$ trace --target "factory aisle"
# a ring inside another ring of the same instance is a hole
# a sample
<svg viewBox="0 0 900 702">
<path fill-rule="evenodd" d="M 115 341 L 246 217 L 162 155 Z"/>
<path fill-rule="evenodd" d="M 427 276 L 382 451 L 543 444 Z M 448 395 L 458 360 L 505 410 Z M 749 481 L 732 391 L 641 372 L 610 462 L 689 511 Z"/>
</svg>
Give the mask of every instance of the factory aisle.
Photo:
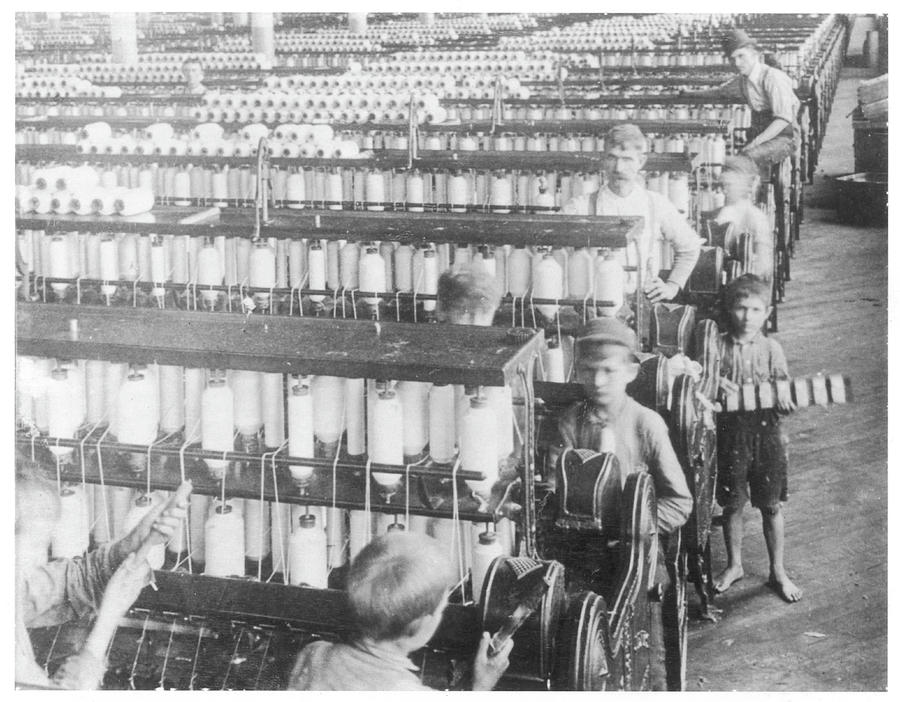
<svg viewBox="0 0 900 702">
<path fill-rule="evenodd" d="M 723 610 L 718 623 L 690 622 L 688 685 L 691 690 L 841 691 L 884 690 L 887 684 L 887 229 L 839 225 L 833 210 L 808 207 L 785 301 L 779 312 L 779 335 L 794 377 L 823 371 L 844 373 L 852 379 L 854 404 L 803 410 L 784 420 L 790 439 L 790 498 L 786 506 L 786 562 L 790 575 L 804 590 L 803 600 L 790 606 L 766 587 L 767 559 L 758 511 L 747 511 L 744 553 L 745 579 L 717 598 L 715 605 Z M 854 108 L 861 69 L 845 69 L 828 126 L 813 195 L 816 203 L 826 204 L 820 189 L 828 187 L 825 175 L 853 172 L 852 125 L 846 115 Z M 725 558 L 721 529 L 713 532 L 714 571 L 723 568 Z"/>
</svg>

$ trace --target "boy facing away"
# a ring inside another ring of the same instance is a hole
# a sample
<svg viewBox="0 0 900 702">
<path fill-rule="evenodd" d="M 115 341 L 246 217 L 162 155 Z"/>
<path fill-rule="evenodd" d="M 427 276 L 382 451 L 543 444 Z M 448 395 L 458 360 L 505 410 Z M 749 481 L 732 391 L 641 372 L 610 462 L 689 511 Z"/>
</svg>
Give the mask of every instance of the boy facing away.
<svg viewBox="0 0 900 702">
<path fill-rule="evenodd" d="M 789 579 L 784 567 L 784 517 L 781 503 L 787 499 L 787 441 L 779 426 L 779 412 L 786 413 L 796 409 L 789 398 L 778 398 L 777 408 L 720 413 L 717 428 L 718 456 L 718 478 L 717 499 L 723 510 L 727 565 L 714 581 L 716 592 L 723 592 L 744 576 L 741 554 L 743 534 L 743 510 L 747 500 L 761 512 L 770 566 L 769 583 L 789 604 L 802 598 L 802 590 Z M 785 355 L 779 343 L 761 332 L 770 313 L 768 284 L 756 276 L 749 274 L 735 279 L 726 290 L 725 298 L 730 328 L 720 336 L 721 372 L 720 387 L 724 397 L 740 392 L 741 384 L 755 384 L 789 378 Z"/>
<path fill-rule="evenodd" d="M 408 656 L 428 643 L 439 626 L 451 587 L 455 580 L 452 566 L 436 540 L 424 535 L 405 532 L 391 532 L 374 539 L 362 549 L 351 564 L 347 582 L 349 606 L 357 627 L 357 637 L 349 643 L 314 642 L 302 648 L 289 678 L 287 690 L 334 690 L 431 691 L 420 680 Z M 491 690 L 505 671 L 512 646 L 510 639 L 495 657 L 488 657 L 489 634 L 483 633 L 473 666 L 473 690 Z"/>
</svg>

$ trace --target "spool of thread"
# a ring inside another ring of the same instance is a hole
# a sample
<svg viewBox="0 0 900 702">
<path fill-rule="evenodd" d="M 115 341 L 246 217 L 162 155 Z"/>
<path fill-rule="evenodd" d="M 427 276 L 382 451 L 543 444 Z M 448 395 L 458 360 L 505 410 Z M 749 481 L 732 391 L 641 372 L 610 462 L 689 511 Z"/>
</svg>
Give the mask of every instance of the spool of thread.
<svg viewBox="0 0 900 702">
<path fill-rule="evenodd" d="M 425 185 L 423 175 L 418 171 L 413 171 L 407 174 L 406 183 L 406 209 L 411 212 L 424 212 L 425 194 Z"/>
<path fill-rule="evenodd" d="M 491 181 L 490 200 L 490 211 L 499 214 L 509 214 L 513 200 L 512 191 L 512 180 L 510 176 L 505 173 L 493 174 Z"/>
<path fill-rule="evenodd" d="M 366 171 L 365 178 L 365 206 L 368 211 L 383 211 L 386 200 L 385 177 L 381 172 L 374 170 Z"/>
<path fill-rule="evenodd" d="M 339 258 L 340 280 L 340 287 L 350 290 L 359 288 L 359 262 L 360 254 L 358 244 L 354 241 L 348 241 L 340 248 Z"/>
<path fill-rule="evenodd" d="M 285 203 L 288 209 L 292 209 L 299 210 L 304 208 L 306 196 L 305 179 L 302 173 L 292 173 L 287 177 L 286 188 Z"/>
<path fill-rule="evenodd" d="M 437 260 L 434 249 L 430 248 L 424 250 L 422 263 L 423 267 L 422 285 L 419 291 L 421 293 L 436 295 L 439 275 Z M 433 312 L 436 308 L 436 299 L 427 299 L 423 301 L 423 309 L 427 312 Z"/>
<path fill-rule="evenodd" d="M 325 180 L 325 191 L 324 198 L 327 209 L 334 210 L 339 210 L 343 209 L 343 200 L 344 196 L 343 189 L 343 181 L 341 173 L 336 171 L 332 171 L 327 174 Z"/>
<path fill-rule="evenodd" d="M 284 441 L 284 377 L 278 373 L 262 373 L 262 407 L 264 434 L 264 444 L 267 449 L 278 448 Z"/>
<path fill-rule="evenodd" d="M 71 387 L 68 381 L 68 373 L 65 369 L 57 368 L 50 372 L 50 378 L 45 387 L 45 404 L 47 420 L 47 430 L 50 436 L 56 438 L 74 438 L 78 427 L 77 417 L 71 411 L 70 395 Z M 73 448 L 51 446 L 50 450 L 58 457 L 65 458 L 72 455 Z M 37 421 L 38 412 L 37 407 L 35 413 Z"/>
<path fill-rule="evenodd" d="M 596 259 L 594 280 L 594 299 L 598 304 L 597 315 L 607 317 L 614 317 L 624 302 L 624 296 L 626 280 L 625 272 L 620 262 L 611 253 Z"/>
<path fill-rule="evenodd" d="M 151 211 L 154 204 L 154 196 L 152 190 L 136 188 L 127 190 L 115 198 L 113 205 L 115 212 L 122 216 L 131 216 Z"/>
<path fill-rule="evenodd" d="M 300 288 L 307 273 L 308 268 L 306 243 L 302 240 L 292 239 L 288 244 L 288 259 L 289 283 L 291 288 Z"/>
<path fill-rule="evenodd" d="M 450 205 L 450 211 L 456 213 L 465 213 L 467 204 L 469 199 L 469 190 L 468 183 L 464 175 L 458 174 L 454 174 L 449 177 L 447 181 L 448 201 Z"/>
<path fill-rule="evenodd" d="M 271 533 L 271 539 L 272 567 L 274 572 L 288 573 L 291 526 L 291 509 L 290 505 L 274 503 L 271 507 L 271 518 L 272 522 Z"/>
<path fill-rule="evenodd" d="M 290 584 L 318 588 L 327 588 L 328 582 L 328 554 L 326 533 L 322 526 L 318 524 L 315 515 L 308 514 L 300 517 L 290 540 L 290 552 L 289 561 L 290 575 L 289 580 Z"/>
<path fill-rule="evenodd" d="M 403 433 L 403 411 L 399 399 L 392 389 L 385 389 L 377 393 L 372 406 L 368 424 L 369 428 L 369 458 L 374 463 L 402 465 L 404 440 Z M 375 472 L 371 475 L 379 485 L 388 490 L 396 487 L 402 479 L 400 475 Z"/>
<path fill-rule="evenodd" d="M 329 569 L 339 568 L 347 564 L 347 534 L 346 511 L 336 508 L 327 508 L 326 531 L 327 563 Z"/>
<path fill-rule="evenodd" d="M 359 274 L 358 287 L 365 292 L 376 292 L 383 293 L 387 291 L 386 278 L 386 268 L 385 261 L 379 253 L 376 245 L 372 244 L 366 246 L 365 252 L 358 262 Z M 370 308 L 378 308 L 378 297 L 368 296 L 363 298 Z"/>
<path fill-rule="evenodd" d="M 244 502 L 244 545 L 246 558 L 253 561 L 260 561 L 270 554 L 270 541 L 266 533 L 269 527 L 270 515 L 270 508 L 268 502 L 247 498 Z"/>
<path fill-rule="evenodd" d="M 59 516 L 51 538 L 50 550 L 52 558 L 72 558 L 83 555 L 88 549 L 90 538 L 90 522 L 86 494 L 83 486 L 79 485 L 64 486 L 59 494 Z"/>
<path fill-rule="evenodd" d="M 72 278 L 69 251 L 69 244 L 68 239 L 63 235 L 59 234 L 51 237 L 49 243 L 49 276 L 59 278 Z M 59 299 L 65 297 L 69 287 L 67 283 L 54 283 L 50 286 Z"/>
<path fill-rule="evenodd" d="M 160 503 L 161 499 L 157 492 L 141 495 L 134 500 L 130 509 L 123 520 L 122 529 L 124 534 L 130 533 L 154 507 Z M 154 570 L 162 569 L 165 559 L 165 544 L 159 544 L 150 548 L 147 554 L 147 561 Z"/>
<path fill-rule="evenodd" d="M 406 459 L 417 460 L 424 451 L 425 447 L 429 440 L 429 384 L 420 382 L 404 381 L 397 384 L 396 391 L 402 408 L 403 434 L 403 454 Z"/>
<path fill-rule="evenodd" d="M 128 374 L 119 389 L 116 400 L 116 438 L 122 443 L 150 446 L 157 439 L 159 424 L 159 391 L 157 379 L 148 370 L 142 372 L 135 370 Z M 137 468 L 144 468 L 146 464 L 145 454 L 134 454 L 131 463 Z"/>
<path fill-rule="evenodd" d="M 412 247 L 406 244 L 401 244 L 394 253 L 394 289 L 401 292 L 411 292 L 413 288 L 413 277 L 412 266 L 414 253 Z"/>
<path fill-rule="evenodd" d="M 520 245 L 515 248 L 510 255 L 507 262 L 508 286 L 508 292 L 515 297 L 522 297 L 526 295 L 531 286 L 532 260 L 531 254 L 525 247 Z"/>
<path fill-rule="evenodd" d="M 205 575 L 222 577 L 243 576 L 245 571 L 244 526 L 243 515 L 230 505 L 226 504 L 216 507 L 206 521 L 204 538 L 205 548 Z"/>
<path fill-rule="evenodd" d="M 486 574 L 491 564 L 496 558 L 504 555 L 503 545 L 495 532 L 491 531 L 484 531 L 478 534 L 472 550 L 472 594 L 476 603 L 481 603 L 483 585 Z"/>
<path fill-rule="evenodd" d="M 86 421 L 93 425 L 98 424 L 104 420 L 107 406 L 106 401 L 104 382 L 105 370 L 105 362 L 92 360 L 86 362 L 84 367 L 86 398 Z M 21 374 L 17 373 L 17 378 L 21 378 Z"/>
<path fill-rule="evenodd" d="M 462 418 L 459 443 L 461 467 L 465 470 L 481 472 L 486 477 L 479 481 L 466 481 L 468 488 L 485 499 L 490 493 L 491 487 L 496 481 L 498 476 L 497 458 L 499 451 L 497 415 L 486 398 L 476 396 L 471 398 L 468 410 Z"/>
<path fill-rule="evenodd" d="M 293 457 L 310 458 L 314 456 L 313 398 L 309 388 L 304 385 L 296 384 L 291 389 L 291 393 L 288 397 L 288 454 Z M 304 485 L 310 480 L 314 473 L 314 467 L 306 465 L 290 465 L 289 469 L 294 480 Z"/>
<path fill-rule="evenodd" d="M 233 435 L 234 419 L 233 411 L 234 399 L 232 391 L 226 384 L 224 378 L 219 375 L 211 377 L 208 385 L 203 392 L 201 402 L 201 440 L 203 449 L 215 451 L 232 451 L 234 447 Z M 220 459 L 204 459 L 214 477 L 221 479 L 224 475 L 229 461 Z"/>
<path fill-rule="evenodd" d="M 362 456 L 366 451 L 366 435 L 365 380 L 361 378 L 347 378 L 345 381 L 346 413 L 347 451 L 350 456 Z"/>
<path fill-rule="evenodd" d="M 236 429 L 244 437 L 255 437 L 263 426 L 262 403 L 262 374 L 255 371 L 233 370 L 230 377 L 230 384 L 233 394 L 234 410 L 233 415 Z"/>
<path fill-rule="evenodd" d="M 497 456 L 500 460 L 507 458 L 514 450 L 514 420 L 511 390 L 505 386 L 492 386 L 484 389 L 484 395 L 496 417 L 497 437 Z"/>
<path fill-rule="evenodd" d="M 276 252 L 263 240 L 259 240 L 253 243 L 249 261 L 249 282 L 251 287 L 266 288 L 270 289 L 276 286 Z M 271 294 L 267 292 L 255 292 L 254 299 L 261 308 L 268 309 L 270 302 Z"/>
<path fill-rule="evenodd" d="M 590 295 L 594 289 L 594 262 L 587 248 L 580 248 L 575 250 L 569 258 L 568 271 L 568 278 L 569 296 L 574 298 L 583 299 Z"/>
<path fill-rule="evenodd" d="M 97 143 L 108 141 L 112 136 L 112 128 L 107 122 L 93 122 L 83 126 L 80 132 L 80 138 L 89 140 L 90 142 Z"/>
<path fill-rule="evenodd" d="M 429 395 L 429 404 L 428 409 L 430 454 L 433 461 L 442 464 L 452 463 L 455 453 L 456 433 L 455 393 L 453 385 L 440 385 L 436 384 L 431 387 Z"/>
<path fill-rule="evenodd" d="M 325 251 L 322 247 L 320 240 L 315 240 L 310 243 L 307 257 L 309 281 L 309 289 L 316 290 L 326 290 L 327 266 Z M 310 295 L 310 300 L 314 303 L 320 303 L 325 299 L 325 295 Z"/>
<path fill-rule="evenodd" d="M 159 428 L 165 435 L 179 431 L 184 426 L 185 416 L 184 369 L 179 366 L 159 365 Z"/>
<path fill-rule="evenodd" d="M 349 510 L 350 529 L 349 544 L 349 554 L 351 561 L 365 546 L 373 535 L 372 514 L 361 510 Z"/>
<path fill-rule="evenodd" d="M 327 447 L 334 447 L 340 439 L 344 410 L 344 396 L 345 384 L 344 379 L 333 376 L 320 375 L 312 378 L 310 385 L 313 406 L 315 410 L 313 417 L 315 438 Z M 328 455 L 332 455 L 331 450 L 327 450 Z"/>
<path fill-rule="evenodd" d="M 152 142 L 157 143 L 169 140 L 174 137 L 174 129 L 171 124 L 165 123 L 156 123 L 150 125 L 144 129 L 144 137 Z"/>
<path fill-rule="evenodd" d="M 201 289 L 201 296 L 210 308 L 214 308 L 220 292 L 216 290 L 203 289 L 207 286 L 218 286 L 223 284 L 220 255 L 217 249 L 211 241 L 207 239 L 199 251 L 197 259 L 197 282 Z"/>
<path fill-rule="evenodd" d="M 32 194 L 28 206 L 30 210 L 37 214 L 47 214 L 51 212 L 52 206 L 53 194 L 48 190 L 32 189 Z"/>
<path fill-rule="evenodd" d="M 534 269 L 533 293 L 535 297 L 547 299 L 561 299 L 564 295 L 563 268 L 553 255 L 548 252 L 543 254 Z M 560 305 L 550 304 L 537 305 L 538 311 L 546 321 L 551 322 L 556 318 Z"/>
<path fill-rule="evenodd" d="M 470 560 L 467 545 L 468 540 L 467 535 L 468 529 L 462 529 L 463 523 L 449 519 L 433 519 L 430 523 L 433 537 L 440 543 L 452 567 L 456 570 L 460 567 L 460 561 L 462 561 L 462 570 L 459 574 L 460 579 L 465 577 L 466 569 L 470 567 Z"/>
</svg>

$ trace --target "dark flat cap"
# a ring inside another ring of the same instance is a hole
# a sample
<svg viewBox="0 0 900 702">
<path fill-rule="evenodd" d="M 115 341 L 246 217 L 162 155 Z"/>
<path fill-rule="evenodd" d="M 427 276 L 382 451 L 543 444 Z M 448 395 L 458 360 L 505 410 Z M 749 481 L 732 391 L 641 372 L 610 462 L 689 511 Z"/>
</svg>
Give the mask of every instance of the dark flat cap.
<svg viewBox="0 0 900 702">
<path fill-rule="evenodd" d="M 756 40 L 752 39 L 744 30 L 736 29 L 727 34 L 722 43 L 724 53 L 730 57 L 734 51 L 744 47 L 749 46 L 756 48 L 757 44 Z"/>
</svg>

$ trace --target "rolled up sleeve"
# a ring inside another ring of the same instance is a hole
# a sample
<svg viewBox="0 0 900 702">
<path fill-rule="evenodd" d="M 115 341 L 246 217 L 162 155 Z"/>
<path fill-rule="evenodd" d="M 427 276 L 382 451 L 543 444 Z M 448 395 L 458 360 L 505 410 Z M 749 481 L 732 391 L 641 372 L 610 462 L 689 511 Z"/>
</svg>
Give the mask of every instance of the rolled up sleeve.
<svg viewBox="0 0 900 702">
<path fill-rule="evenodd" d="M 654 198 L 654 204 L 657 214 L 662 237 L 671 243 L 674 251 L 673 264 L 668 280 L 677 284 L 680 288 L 684 288 L 699 258 L 701 247 L 701 239 L 692 228 L 685 217 L 665 198 L 656 193 L 651 193 Z"/>
<path fill-rule="evenodd" d="M 50 626 L 77 619 L 96 610 L 101 602 L 104 590 L 115 568 L 110 555 L 110 547 L 105 545 L 81 557 L 51 561 L 27 574 L 25 582 L 25 594 L 23 602 L 23 616 L 27 627 Z"/>
</svg>

